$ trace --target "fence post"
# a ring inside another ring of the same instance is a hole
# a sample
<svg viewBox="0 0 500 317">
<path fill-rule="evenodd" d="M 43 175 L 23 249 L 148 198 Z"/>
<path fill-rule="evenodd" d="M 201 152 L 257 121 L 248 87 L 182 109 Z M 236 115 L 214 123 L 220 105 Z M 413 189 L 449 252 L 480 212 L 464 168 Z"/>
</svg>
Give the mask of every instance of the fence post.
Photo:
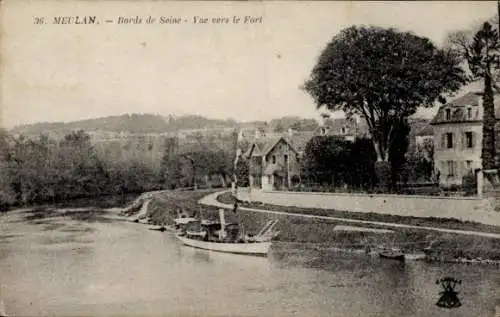
<svg viewBox="0 0 500 317">
<path fill-rule="evenodd" d="M 477 179 L 477 194 L 478 198 L 483 198 L 483 193 L 484 179 L 483 170 L 481 169 L 479 170 L 478 170 L 476 175 Z"/>
</svg>

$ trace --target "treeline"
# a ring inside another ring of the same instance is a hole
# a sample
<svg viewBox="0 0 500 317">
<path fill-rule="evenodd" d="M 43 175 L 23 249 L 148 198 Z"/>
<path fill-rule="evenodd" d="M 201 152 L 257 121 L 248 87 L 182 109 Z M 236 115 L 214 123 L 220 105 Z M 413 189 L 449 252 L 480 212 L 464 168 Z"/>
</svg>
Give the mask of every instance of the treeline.
<svg viewBox="0 0 500 317">
<path fill-rule="evenodd" d="M 65 133 L 69 133 L 74 130 L 95 131 L 125 132 L 132 133 L 154 133 L 171 132 L 186 129 L 198 129 L 218 127 L 237 127 L 237 122 L 233 120 L 227 120 L 211 119 L 196 115 L 191 115 L 175 117 L 173 116 L 164 117 L 159 115 L 147 114 L 124 114 L 126 115 L 104 117 L 100 118 L 82 120 L 65 123 L 58 122 L 50 123 L 39 123 L 19 126 L 13 129 L 12 132 L 27 135 L 39 135 L 50 131 L 58 134 Z"/>
<path fill-rule="evenodd" d="M 265 130 L 270 130 L 278 132 L 291 128 L 297 131 L 308 131 L 313 130 L 318 127 L 318 122 L 314 119 L 306 119 L 298 117 L 284 117 L 268 121 L 270 122 L 262 121 L 249 122 L 244 124 L 232 119 L 224 119 L 226 120 L 208 118 L 198 115 L 172 116 L 162 117 L 164 116 L 149 114 L 127 114 L 118 116 L 111 116 L 99 118 L 82 120 L 64 123 L 62 122 L 45 122 L 18 126 L 11 130 L 12 133 L 34 136 L 50 132 L 60 135 L 69 133 L 75 130 L 83 130 L 89 132 L 100 131 L 138 133 L 154 133 L 173 132 L 181 130 L 197 129 L 226 128 L 236 128 L 241 125 L 260 127 Z"/>
<path fill-rule="evenodd" d="M 4 131 L 0 131 L 0 207 L 4 208 L 14 205 L 28 205 L 43 202 L 58 202 L 72 199 L 112 195 L 121 195 L 168 188 L 189 187 L 228 186 L 232 165 L 232 152 L 197 146 L 187 151 L 180 151 L 174 139 L 168 140 L 171 144 L 165 150 L 161 164 L 157 167 L 146 159 L 109 159 L 99 154 L 92 146 L 89 135 L 82 130 L 70 132 L 61 140 L 51 139 L 43 135 L 34 139 L 9 135 Z"/>
</svg>

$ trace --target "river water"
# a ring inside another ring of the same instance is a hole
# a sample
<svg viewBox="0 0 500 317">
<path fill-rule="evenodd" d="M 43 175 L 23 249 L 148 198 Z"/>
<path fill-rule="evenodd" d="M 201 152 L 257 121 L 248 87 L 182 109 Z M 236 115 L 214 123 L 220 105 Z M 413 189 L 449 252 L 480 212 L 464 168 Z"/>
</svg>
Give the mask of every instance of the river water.
<svg viewBox="0 0 500 317">
<path fill-rule="evenodd" d="M 147 226 L 107 218 L 105 213 L 87 217 L 78 212 L 64 216 L 42 218 L 32 212 L 16 211 L 0 215 L 0 297 L 7 314 L 17 316 L 295 316 L 340 316 L 344 317 L 365 316 L 468 316 L 493 316 L 500 294 L 500 269 L 496 267 L 435 264 L 417 262 L 399 263 L 358 254 L 342 254 L 337 251 L 297 244 L 275 243 L 268 258 L 212 253 L 179 245 L 172 234 L 149 230 Z M 435 306 L 441 289 L 436 280 L 450 275 L 462 281 L 459 297 L 463 305 L 451 311 Z"/>
</svg>

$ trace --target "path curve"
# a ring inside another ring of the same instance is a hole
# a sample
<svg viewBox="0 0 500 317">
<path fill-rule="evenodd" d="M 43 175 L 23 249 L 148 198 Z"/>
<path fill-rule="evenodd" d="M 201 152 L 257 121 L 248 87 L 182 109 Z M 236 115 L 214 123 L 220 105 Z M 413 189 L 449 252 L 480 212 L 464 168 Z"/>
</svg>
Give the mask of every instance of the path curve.
<svg viewBox="0 0 500 317">
<path fill-rule="evenodd" d="M 272 214 L 283 215 L 306 218 L 316 219 L 333 220 L 351 223 L 376 225 L 396 228 L 417 229 L 447 233 L 469 235 L 500 239 L 500 234 L 496 233 L 462 230 L 440 228 L 424 226 L 416 226 L 403 224 L 384 222 L 361 220 L 347 218 L 302 214 L 289 212 L 277 211 L 244 207 L 239 207 L 239 209 L 249 211 Z M 233 209 L 233 205 L 221 203 L 222 202 L 217 201 L 217 197 L 222 194 L 229 192 L 227 190 L 207 195 L 199 200 L 199 203 L 206 206 L 229 209 Z"/>
</svg>

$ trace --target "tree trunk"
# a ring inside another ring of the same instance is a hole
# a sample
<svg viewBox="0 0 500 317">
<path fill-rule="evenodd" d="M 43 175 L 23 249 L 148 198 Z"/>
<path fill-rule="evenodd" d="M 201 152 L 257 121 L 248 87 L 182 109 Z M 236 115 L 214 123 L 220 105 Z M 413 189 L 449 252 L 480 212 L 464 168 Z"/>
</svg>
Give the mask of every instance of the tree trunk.
<svg viewBox="0 0 500 317">
<path fill-rule="evenodd" d="M 384 193 L 389 191 L 389 186 L 391 182 L 391 165 L 389 161 L 389 153 L 388 148 L 383 148 L 380 142 L 374 140 L 373 142 L 375 150 L 377 156 L 377 160 L 374 165 L 376 180 L 377 181 L 376 190 L 378 192 L 382 192 Z"/>
<path fill-rule="evenodd" d="M 375 172 L 377 180 L 377 186 L 376 190 L 379 192 L 385 193 L 389 191 L 389 188 L 391 180 L 391 166 L 389 162 L 387 161 L 379 161 L 375 162 Z"/>
<path fill-rule="evenodd" d="M 484 87 L 483 104 L 483 125 L 482 156 L 482 166 L 484 170 L 495 169 L 495 121 L 494 98 L 492 86 L 492 79 L 490 74 L 486 74 L 485 77 Z"/>
</svg>

